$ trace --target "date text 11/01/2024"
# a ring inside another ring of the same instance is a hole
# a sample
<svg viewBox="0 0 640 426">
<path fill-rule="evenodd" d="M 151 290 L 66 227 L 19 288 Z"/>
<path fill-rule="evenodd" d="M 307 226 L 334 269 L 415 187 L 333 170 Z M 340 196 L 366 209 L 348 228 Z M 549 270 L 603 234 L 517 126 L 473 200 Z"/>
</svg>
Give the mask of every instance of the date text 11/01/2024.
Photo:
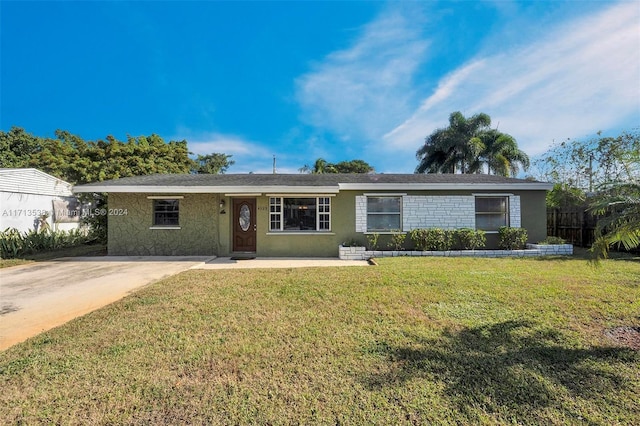
<svg viewBox="0 0 640 426">
<path fill-rule="evenodd" d="M 124 216 L 128 215 L 128 209 L 117 209 L 95 208 L 93 209 L 61 210 L 27 209 L 7 209 L 3 210 L 2 215 L 4 217 L 40 217 L 44 215 L 49 217 L 55 214 L 55 217 L 78 217 L 82 218 L 94 216 Z"/>
</svg>

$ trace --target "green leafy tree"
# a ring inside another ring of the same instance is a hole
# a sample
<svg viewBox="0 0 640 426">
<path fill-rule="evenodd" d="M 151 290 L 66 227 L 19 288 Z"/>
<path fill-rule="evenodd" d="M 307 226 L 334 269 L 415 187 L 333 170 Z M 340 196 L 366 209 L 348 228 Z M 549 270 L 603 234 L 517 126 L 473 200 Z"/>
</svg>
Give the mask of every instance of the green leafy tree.
<svg viewBox="0 0 640 426">
<path fill-rule="evenodd" d="M 591 203 L 591 211 L 599 217 L 596 229 L 596 239 L 591 249 L 595 256 L 596 261 L 602 258 L 606 258 L 611 247 L 621 246 L 629 250 L 640 246 L 640 183 L 636 182 L 614 185 L 597 195 Z"/>
<path fill-rule="evenodd" d="M 573 206 L 583 206 L 586 200 L 586 193 L 582 190 L 578 188 L 575 188 L 563 183 L 556 183 L 551 191 L 547 192 L 546 199 L 546 204 L 548 208 L 557 208 Z"/>
<path fill-rule="evenodd" d="M 630 183 L 640 181 L 640 133 L 636 130 L 631 132 L 625 131 L 615 137 L 603 137 L 599 132 L 597 137 L 584 140 L 567 140 L 556 144 L 533 163 L 534 168 L 533 174 L 538 179 L 562 184 L 569 187 L 591 192 L 619 183 Z"/>
<path fill-rule="evenodd" d="M 331 173 L 337 173 L 333 165 L 322 158 L 318 158 L 314 163 L 313 166 L 305 165 L 298 170 L 302 173 L 320 174 Z"/>
<path fill-rule="evenodd" d="M 333 165 L 337 173 L 344 173 L 365 174 L 374 172 L 374 168 L 366 162 L 362 160 L 356 159 L 357 160 L 346 161 L 342 161 Z"/>
<path fill-rule="evenodd" d="M 306 165 L 298 169 L 302 173 L 320 174 L 335 173 L 358 173 L 365 174 L 374 172 L 374 168 L 366 162 L 358 159 L 347 161 L 342 161 L 338 163 L 330 163 L 319 157 L 312 166 Z"/>
<path fill-rule="evenodd" d="M 0 168 L 19 168 L 28 167 L 32 155 L 37 152 L 41 145 L 41 139 L 26 132 L 23 128 L 17 127 L 12 127 L 8 132 L 0 131 Z"/>
<path fill-rule="evenodd" d="M 229 159 L 233 156 L 221 153 L 213 153 L 206 155 L 198 155 L 195 162 L 196 164 L 194 171 L 199 174 L 223 174 L 227 171 L 229 167 L 236 163 L 235 161 Z"/>
<path fill-rule="evenodd" d="M 194 166 L 194 161 L 190 159 L 186 140 L 165 142 L 160 136 L 153 134 L 149 136 L 128 137 L 126 143 L 108 135 L 106 140 L 84 141 L 81 137 L 59 129 L 55 138 L 40 138 L 27 133 L 21 128 L 14 127 L 8 132 L 0 131 L 0 167 L 34 167 L 52 175 L 75 184 L 79 184 L 131 176 L 159 173 L 190 173 Z"/>
</svg>

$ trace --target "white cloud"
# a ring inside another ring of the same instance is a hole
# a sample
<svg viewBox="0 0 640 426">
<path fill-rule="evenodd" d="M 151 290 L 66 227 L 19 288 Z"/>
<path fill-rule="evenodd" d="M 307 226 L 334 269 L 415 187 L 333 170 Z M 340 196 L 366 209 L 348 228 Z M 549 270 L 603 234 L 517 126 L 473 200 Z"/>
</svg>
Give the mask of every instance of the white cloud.
<svg viewBox="0 0 640 426">
<path fill-rule="evenodd" d="M 346 141 L 353 136 L 364 136 L 370 139 L 377 138 L 411 111 L 413 76 L 424 59 L 428 43 L 420 37 L 420 19 L 410 19 L 398 9 L 390 12 L 366 26 L 352 47 L 329 54 L 313 71 L 298 78 L 296 82 L 296 97 L 302 108 L 302 120 L 316 127 L 330 129 Z"/>
<path fill-rule="evenodd" d="M 269 149 L 264 147 L 261 143 L 249 140 L 237 135 L 217 133 L 194 133 L 188 130 L 182 129 L 177 136 L 170 138 L 172 140 L 187 140 L 189 151 L 196 155 L 207 155 L 215 152 L 231 155 L 235 163 L 228 171 L 228 173 L 244 173 L 248 172 L 261 173 L 272 173 L 272 168 L 273 154 Z"/>
<path fill-rule="evenodd" d="M 189 150 L 195 154 L 199 154 L 204 155 L 216 152 L 237 155 L 241 155 L 254 154 L 263 155 L 267 152 L 257 143 L 245 140 L 239 136 L 214 133 L 190 139 L 187 138 Z"/>
<path fill-rule="evenodd" d="M 548 32 L 548 37 L 525 46 L 512 47 L 498 54 L 477 58 L 444 78 L 438 87 L 406 121 L 387 133 L 384 138 L 388 148 L 414 151 L 425 136 L 438 127 L 446 126 L 448 115 L 453 111 L 459 110 L 468 115 L 486 111 L 497 125 L 499 121 L 500 129 L 515 136 L 521 148 L 532 156 L 544 152 L 553 141 L 593 134 L 598 131 L 640 124 L 640 33 L 638 29 L 640 10 L 635 2 L 619 4 L 588 17 L 564 24 Z"/>
</svg>

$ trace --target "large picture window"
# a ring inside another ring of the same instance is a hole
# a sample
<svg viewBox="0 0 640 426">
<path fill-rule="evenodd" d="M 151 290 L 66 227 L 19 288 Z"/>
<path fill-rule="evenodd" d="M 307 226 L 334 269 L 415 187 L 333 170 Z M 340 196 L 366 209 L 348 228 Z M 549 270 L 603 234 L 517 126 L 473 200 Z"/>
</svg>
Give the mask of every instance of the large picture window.
<svg viewBox="0 0 640 426">
<path fill-rule="evenodd" d="M 492 231 L 496 231 L 502 226 L 509 226 L 509 216 L 508 197 L 496 196 L 490 197 L 475 197 L 475 207 L 476 229 L 492 232 Z"/>
<path fill-rule="evenodd" d="M 179 226 L 179 199 L 153 199 L 153 226 Z"/>
<path fill-rule="evenodd" d="M 402 196 L 383 196 L 377 197 L 367 196 L 367 232 L 372 232 L 402 230 Z"/>
<path fill-rule="evenodd" d="M 270 197 L 269 217 L 270 231 L 331 231 L 331 218 L 330 197 L 300 198 Z"/>
</svg>

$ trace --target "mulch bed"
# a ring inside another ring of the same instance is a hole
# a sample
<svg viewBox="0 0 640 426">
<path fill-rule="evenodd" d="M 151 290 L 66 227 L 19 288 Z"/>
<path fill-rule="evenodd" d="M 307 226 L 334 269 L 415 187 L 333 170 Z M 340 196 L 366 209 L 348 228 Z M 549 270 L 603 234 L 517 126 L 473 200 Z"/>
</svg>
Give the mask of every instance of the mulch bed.
<svg viewBox="0 0 640 426">
<path fill-rule="evenodd" d="M 630 348 L 636 350 L 640 350 L 640 327 L 623 326 L 605 330 L 604 334 L 619 345 Z"/>
</svg>

